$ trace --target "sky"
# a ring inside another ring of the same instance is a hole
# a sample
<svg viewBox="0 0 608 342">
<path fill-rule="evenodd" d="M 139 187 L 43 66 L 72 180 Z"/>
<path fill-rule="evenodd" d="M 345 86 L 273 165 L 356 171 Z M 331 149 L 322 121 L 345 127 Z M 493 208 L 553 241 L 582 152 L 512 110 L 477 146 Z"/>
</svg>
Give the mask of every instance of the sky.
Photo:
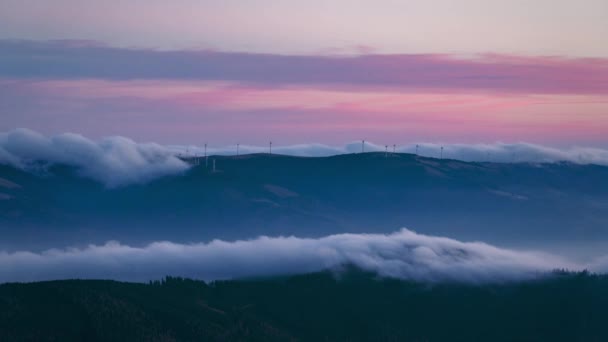
<svg viewBox="0 0 608 342">
<path fill-rule="evenodd" d="M 460 143 L 528 142 L 556 146 L 608 146 L 608 20 L 608 2 L 601 0 L 568 1 L 430 0 L 425 1 L 363 0 L 304 1 L 278 0 L 122 0 L 0 0 L 0 132 L 25 127 L 48 135 L 74 131 L 94 139 L 115 135 L 168 144 L 200 144 L 207 142 L 224 145 L 236 142 L 261 146 L 270 139 L 280 144 L 312 143 L 341 144 L 364 138 L 380 144 L 404 144 L 416 141 Z"/>
</svg>

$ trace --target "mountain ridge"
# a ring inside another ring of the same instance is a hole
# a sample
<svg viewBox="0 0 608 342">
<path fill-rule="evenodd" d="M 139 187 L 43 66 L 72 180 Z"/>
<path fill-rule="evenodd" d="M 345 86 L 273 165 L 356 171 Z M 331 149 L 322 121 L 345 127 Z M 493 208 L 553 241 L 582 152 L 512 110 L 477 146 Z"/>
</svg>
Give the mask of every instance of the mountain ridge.
<svg viewBox="0 0 608 342">
<path fill-rule="evenodd" d="M 204 158 L 184 172 L 166 176 L 144 183 L 111 188 L 80 175 L 78 169 L 65 165 L 48 165 L 33 173 L 0 164 L 0 178 L 19 187 L 9 188 L 0 184 L 0 192 L 11 197 L 0 201 L 0 234 L 15 246 L 36 246 L 28 236 L 33 233 L 70 244 L 103 242 L 110 240 L 143 243 L 159 240 L 182 241 L 202 241 L 212 239 L 238 239 L 266 235 L 318 236 L 346 232 L 391 232 L 404 227 L 423 233 L 492 242 L 515 242 L 527 240 L 591 240 L 608 236 L 608 166 L 566 163 L 516 163 L 466 162 L 450 159 L 438 159 L 398 153 L 371 152 L 327 157 L 299 157 L 264 154 L 233 156 L 210 156 L 206 167 Z M 58 237 L 74 231 L 79 232 L 69 241 Z M 212 172 L 213 159 L 216 164 L 216 172 Z"/>
</svg>

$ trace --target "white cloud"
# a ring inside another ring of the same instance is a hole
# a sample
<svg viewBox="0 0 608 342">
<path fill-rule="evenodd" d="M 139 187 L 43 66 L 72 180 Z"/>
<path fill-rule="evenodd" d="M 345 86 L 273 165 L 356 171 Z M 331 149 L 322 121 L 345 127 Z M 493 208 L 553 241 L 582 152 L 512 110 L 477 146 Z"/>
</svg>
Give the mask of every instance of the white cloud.
<svg viewBox="0 0 608 342">
<path fill-rule="evenodd" d="M 140 144 L 124 137 L 110 137 L 97 142 L 92 141 L 80 135 L 68 133 L 50 137 L 46 137 L 33 131 L 25 129 L 19 129 L 4 133 L 0 133 L 0 162 L 24 169 L 31 169 L 40 161 L 77 166 L 82 175 L 102 182 L 110 187 L 133 183 L 145 182 L 151 179 L 165 175 L 181 172 L 187 169 L 187 164 L 183 162 L 165 147 L 152 143 Z"/>
<path fill-rule="evenodd" d="M 167 242 L 157 242 L 141 247 L 134 247 L 110 241 L 104 245 L 91 245 L 85 248 L 55 249 L 42 252 L 0 252 L 0 282 L 29 281 L 75 278 L 95 278 L 131 281 L 145 281 L 171 275 L 209 280 L 256 276 L 267 276 L 311 272 L 329 268 L 337 269 L 346 264 L 353 264 L 365 270 L 374 271 L 383 276 L 428 282 L 451 281 L 480 283 L 522 280 L 536 278 L 555 268 L 579 270 L 585 267 L 553 255 L 537 252 L 520 251 L 498 248 L 481 242 L 462 242 L 448 238 L 423 235 L 405 229 L 388 235 L 376 234 L 344 234 L 332 235 L 317 239 L 290 237 L 261 237 L 251 240 L 228 242 L 217 240 L 208 243 L 182 244 Z M 591 270 L 606 271 L 604 261 L 592 265 Z"/>
</svg>

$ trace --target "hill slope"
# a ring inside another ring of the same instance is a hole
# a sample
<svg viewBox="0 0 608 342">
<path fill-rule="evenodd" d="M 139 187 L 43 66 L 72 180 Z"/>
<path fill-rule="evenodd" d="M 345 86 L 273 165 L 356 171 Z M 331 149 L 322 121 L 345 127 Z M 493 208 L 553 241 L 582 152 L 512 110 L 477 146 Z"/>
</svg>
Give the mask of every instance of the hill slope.
<svg viewBox="0 0 608 342">
<path fill-rule="evenodd" d="M 427 234 L 448 236 L 460 239 L 477 239 L 492 243 L 532 241 L 583 241 L 608 240 L 608 167 L 562 163 L 550 164 L 518 164 L 474 163 L 418 157 L 408 154 L 365 153 L 321 158 L 303 158 L 263 154 L 216 158 L 217 172 L 204 165 L 195 165 L 184 174 L 169 176 L 148 183 L 109 189 L 98 183 L 79 176 L 76 169 L 56 164 L 34 174 L 0 165 L 0 234 L 5 248 L 48 248 L 79 243 L 102 242 L 112 239 L 130 243 L 142 243 L 156 240 L 199 241 L 217 238 L 227 239 L 248 238 L 263 234 L 276 235 L 318 236 L 342 232 L 389 232 L 405 227 Z"/>
</svg>

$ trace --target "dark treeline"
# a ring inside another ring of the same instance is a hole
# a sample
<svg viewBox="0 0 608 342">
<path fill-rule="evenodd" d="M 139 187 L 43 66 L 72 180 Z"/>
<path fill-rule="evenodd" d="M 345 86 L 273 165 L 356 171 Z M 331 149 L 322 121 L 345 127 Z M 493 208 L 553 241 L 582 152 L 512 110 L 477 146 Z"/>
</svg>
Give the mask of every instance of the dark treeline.
<svg viewBox="0 0 608 342">
<path fill-rule="evenodd" d="M 473 285 L 448 283 L 428 284 L 380 278 L 372 274 L 352 270 L 339 274 L 328 272 L 277 278 L 214 282 L 210 283 L 172 277 L 146 284 L 93 280 L 74 280 L 0 285 L 0 341 L 278 341 L 289 340 L 312 341 L 608 341 L 608 276 L 559 272 L 545 279 L 509 284 Z"/>
</svg>

